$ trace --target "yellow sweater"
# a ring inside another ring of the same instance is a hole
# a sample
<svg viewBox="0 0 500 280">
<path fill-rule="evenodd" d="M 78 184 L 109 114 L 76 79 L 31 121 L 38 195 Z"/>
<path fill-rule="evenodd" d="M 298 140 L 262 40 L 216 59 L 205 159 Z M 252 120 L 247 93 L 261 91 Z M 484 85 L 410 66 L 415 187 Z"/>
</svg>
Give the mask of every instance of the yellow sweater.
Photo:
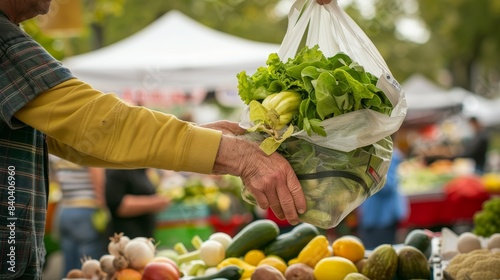
<svg viewBox="0 0 500 280">
<path fill-rule="evenodd" d="M 148 167 L 179 171 L 188 171 L 209 174 L 212 170 L 221 138 L 221 132 L 200 127 L 178 119 L 174 116 L 150 110 L 143 107 L 131 106 L 123 102 L 113 93 L 106 94 L 94 89 L 89 85 L 77 79 L 71 79 L 41 94 L 16 113 L 15 117 L 34 128 L 45 133 L 50 153 L 82 165 L 112 168 L 139 168 Z"/>
</svg>

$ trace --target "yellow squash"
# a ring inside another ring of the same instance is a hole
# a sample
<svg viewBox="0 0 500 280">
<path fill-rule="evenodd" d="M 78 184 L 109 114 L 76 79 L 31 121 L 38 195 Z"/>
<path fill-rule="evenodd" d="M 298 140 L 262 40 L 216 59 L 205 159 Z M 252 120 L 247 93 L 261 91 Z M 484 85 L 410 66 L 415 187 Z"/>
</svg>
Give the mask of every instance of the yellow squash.
<svg viewBox="0 0 500 280">
<path fill-rule="evenodd" d="M 230 257 L 225 259 L 217 265 L 217 268 L 220 269 L 227 266 L 231 265 L 235 265 L 243 269 L 244 270 L 242 275 L 240 279 L 250 278 L 256 268 L 256 266 L 249 264 L 243 260 L 239 258 L 235 257 Z"/>
<path fill-rule="evenodd" d="M 302 249 L 297 258 L 297 262 L 303 263 L 313 268 L 314 268 L 319 261 L 324 258 L 332 255 L 332 250 L 329 245 L 329 241 L 327 239 L 324 235 L 319 235 L 315 237 Z"/>
</svg>

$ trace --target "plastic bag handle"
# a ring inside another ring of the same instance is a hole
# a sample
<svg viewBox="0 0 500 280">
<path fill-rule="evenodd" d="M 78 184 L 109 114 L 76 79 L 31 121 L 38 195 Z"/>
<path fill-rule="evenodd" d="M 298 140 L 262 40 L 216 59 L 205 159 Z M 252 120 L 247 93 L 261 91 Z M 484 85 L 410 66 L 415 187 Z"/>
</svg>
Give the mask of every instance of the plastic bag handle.
<svg viewBox="0 0 500 280">
<path fill-rule="evenodd" d="M 357 38 L 357 42 L 359 42 L 366 51 L 365 53 L 371 56 L 371 59 L 368 60 L 376 63 L 378 68 L 385 69 L 390 73 L 387 65 L 384 59 L 381 55 L 377 48 L 371 43 L 371 40 L 365 33 L 356 23 L 352 18 L 348 16 L 346 12 L 338 5 L 336 1 L 333 1 L 327 5 L 324 5 L 331 15 L 336 14 L 338 20 L 349 33 L 352 37 Z M 345 46 L 349 49 L 349 44 Z"/>
<path fill-rule="evenodd" d="M 390 74 L 388 67 L 385 61 L 371 41 L 364 32 L 347 14 L 338 4 L 337 1 L 332 1 L 328 4 L 321 5 L 313 0 L 296 0 L 289 11 L 288 20 L 288 28 L 279 50 L 278 55 L 283 62 L 295 56 L 304 35 L 307 27 L 309 27 L 306 39 L 306 45 L 311 47 L 317 44 L 322 52 L 328 57 L 332 56 L 340 51 L 344 51 L 348 54 L 359 53 L 355 48 L 355 44 L 350 44 L 347 42 L 353 41 L 344 36 L 344 32 L 339 32 L 341 29 L 347 31 L 349 36 L 353 38 L 355 43 L 361 44 L 361 48 L 366 50 L 362 53 L 371 57 L 362 60 L 375 63 L 372 65 L 363 65 L 370 69 L 384 69 Z M 377 76 L 385 73 L 372 73 Z M 337 41 L 335 37 L 342 37 Z"/>
<path fill-rule="evenodd" d="M 289 19 L 287 32 L 278 51 L 278 55 L 282 61 L 286 61 L 290 58 L 294 57 L 298 49 L 300 43 L 304 35 L 309 22 L 310 16 L 312 12 L 312 8 L 314 7 L 313 3 L 306 3 L 306 1 L 312 2 L 309 0 L 297 0 L 292 6 L 289 13 Z M 307 5 L 304 10 L 302 8 Z"/>
</svg>

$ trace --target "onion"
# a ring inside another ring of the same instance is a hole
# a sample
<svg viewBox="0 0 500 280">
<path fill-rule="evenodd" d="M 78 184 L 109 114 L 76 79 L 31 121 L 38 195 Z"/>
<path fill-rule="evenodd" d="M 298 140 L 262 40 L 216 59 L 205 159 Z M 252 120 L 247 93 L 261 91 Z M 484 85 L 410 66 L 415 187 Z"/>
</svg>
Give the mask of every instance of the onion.
<svg viewBox="0 0 500 280">
<path fill-rule="evenodd" d="M 232 242 L 232 238 L 229 234 L 222 232 L 216 232 L 212 234 L 211 234 L 208 239 L 210 240 L 214 240 L 219 242 L 223 245 L 226 250 Z"/>
<path fill-rule="evenodd" d="M 113 263 L 115 256 L 108 254 L 101 256 L 100 260 L 99 261 L 101 270 L 106 273 L 111 275 L 112 274 L 116 271 L 115 270 Z"/>
<path fill-rule="evenodd" d="M 219 242 L 215 240 L 205 240 L 207 241 L 203 242 L 199 250 L 199 254 L 201 259 L 207 266 L 212 267 L 218 265 L 225 257 L 225 250 L 224 245 Z"/>
<path fill-rule="evenodd" d="M 108 245 L 108 252 L 116 257 L 120 256 L 124 251 L 125 246 L 130 240 L 129 236 L 124 236 L 124 232 L 118 233 L 120 234 L 115 233 L 113 237 L 110 237 L 110 242 Z"/>
<path fill-rule="evenodd" d="M 154 243 L 154 239 L 152 238 L 141 237 L 137 237 L 132 239 L 135 241 L 140 241 L 146 243 L 151 249 L 154 253 L 156 250 L 156 245 Z"/>
<path fill-rule="evenodd" d="M 84 278 L 93 279 L 97 278 L 98 279 L 102 273 L 102 271 L 100 267 L 100 263 L 98 260 L 94 259 L 84 259 L 82 264 L 82 268 L 81 268 Z"/>
<path fill-rule="evenodd" d="M 129 261 L 125 256 L 121 255 L 119 256 L 114 258 L 113 261 L 113 266 L 116 272 L 121 270 L 129 267 Z"/>
<path fill-rule="evenodd" d="M 133 238 L 135 239 L 130 240 L 125 247 L 124 251 L 124 255 L 129 261 L 129 267 L 135 269 L 141 269 L 145 267 L 145 265 L 153 259 L 155 255 L 155 250 L 154 243 L 151 247 L 152 241 L 145 242 L 141 239 Z"/>
</svg>

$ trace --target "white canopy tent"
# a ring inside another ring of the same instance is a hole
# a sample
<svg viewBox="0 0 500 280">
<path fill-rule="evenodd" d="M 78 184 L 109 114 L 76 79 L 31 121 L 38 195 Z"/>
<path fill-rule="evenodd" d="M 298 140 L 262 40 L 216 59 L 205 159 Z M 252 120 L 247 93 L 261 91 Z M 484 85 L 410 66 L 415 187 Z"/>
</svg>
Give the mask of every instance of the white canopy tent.
<svg viewBox="0 0 500 280">
<path fill-rule="evenodd" d="M 447 90 L 435 84 L 421 74 L 415 74 L 406 80 L 402 85 L 408 105 L 408 111 L 403 126 L 417 126 L 430 124 L 438 122 L 450 116 L 460 113 L 462 107 L 462 103 L 465 96 L 463 92 L 458 92 L 458 91 L 451 93 Z"/>
<path fill-rule="evenodd" d="M 467 95 L 466 96 L 463 101 L 463 112 L 465 116 L 472 117 L 472 116 L 477 117 L 482 124 L 486 126 L 500 126 L 500 98 L 492 99 L 488 99 L 484 97 L 469 92 L 462 88 L 455 88 L 451 91 L 465 91 Z"/>
<path fill-rule="evenodd" d="M 405 94 L 409 110 L 424 110 L 445 108 L 452 107 L 459 105 L 462 103 L 467 94 L 463 91 L 450 91 L 435 84 L 420 74 L 415 74 L 405 81 L 402 86 L 405 91 Z"/>
<path fill-rule="evenodd" d="M 500 98 L 492 100 L 485 98 L 459 87 L 455 87 L 449 90 L 440 87 L 423 76 L 419 74 L 415 74 L 403 83 L 402 86 L 404 88 L 408 106 L 408 113 L 405 121 L 408 123 L 430 123 L 442 120 L 457 114 L 468 117 L 473 116 L 477 117 L 483 125 L 490 126 L 500 125 Z"/>
<path fill-rule="evenodd" d="M 237 81 L 236 74 L 244 70 L 251 74 L 260 66 L 264 65 L 270 53 L 278 51 L 279 45 L 251 41 L 220 32 L 209 28 L 197 22 L 177 11 L 170 11 L 154 22 L 139 32 L 119 42 L 92 52 L 68 58 L 62 62 L 80 79 L 103 91 L 110 91 L 129 98 L 134 95 L 140 95 L 142 99 L 149 98 L 152 94 L 156 99 L 167 98 L 173 95 L 179 98 L 184 93 L 189 93 L 192 99 L 208 90 L 215 90 L 222 88 L 234 96 L 222 96 L 222 98 L 229 98 L 228 102 L 239 100 L 236 91 Z"/>
</svg>

